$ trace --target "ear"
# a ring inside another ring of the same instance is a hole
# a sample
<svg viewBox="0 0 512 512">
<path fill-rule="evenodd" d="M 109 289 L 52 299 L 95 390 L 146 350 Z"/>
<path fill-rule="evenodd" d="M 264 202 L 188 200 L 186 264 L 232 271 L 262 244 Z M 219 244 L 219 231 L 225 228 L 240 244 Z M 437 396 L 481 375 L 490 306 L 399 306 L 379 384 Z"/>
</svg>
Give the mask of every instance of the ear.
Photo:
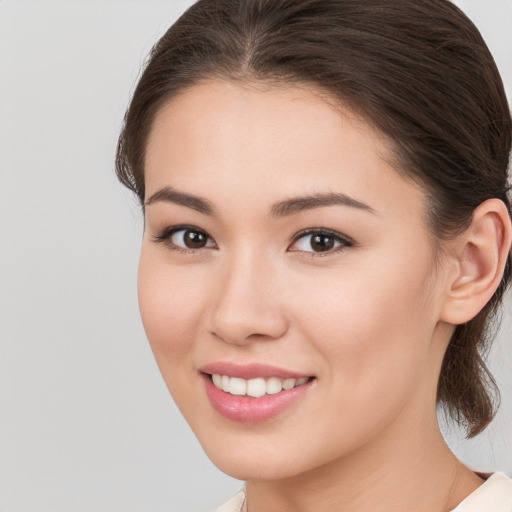
<svg viewBox="0 0 512 512">
<path fill-rule="evenodd" d="M 441 320 L 454 325 L 462 324 L 472 319 L 485 305 L 490 300 L 501 281 L 511 245 L 512 230 L 510 216 L 504 203 L 497 199 L 489 199 L 481 204 L 474 212 L 471 224 L 467 229 L 449 244 L 451 248 L 449 258 L 451 262 L 445 298 L 441 314 Z"/>
</svg>

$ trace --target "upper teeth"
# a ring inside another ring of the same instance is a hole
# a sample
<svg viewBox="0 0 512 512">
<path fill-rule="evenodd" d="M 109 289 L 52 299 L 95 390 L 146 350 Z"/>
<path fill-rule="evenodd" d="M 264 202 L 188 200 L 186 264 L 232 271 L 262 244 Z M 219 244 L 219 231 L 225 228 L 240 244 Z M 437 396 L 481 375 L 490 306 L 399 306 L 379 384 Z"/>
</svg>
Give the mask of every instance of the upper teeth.
<svg viewBox="0 0 512 512">
<path fill-rule="evenodd" d="M 293 378 L 281 379 L 276 377 L 272 377 L 267 379 L 261 378 L 256 378 L 247 380 L 242 378 L 230 377 L 225 375 L 213 374 L 212 379 L 214 384 L 217 388 L 234 395 L 256 397 L 260 397 L 266 394 L 276 394 L 283 390 L 288 390 L 301 385 L 308 381 L 307 377 L 297 379 Z"/>
</svg>

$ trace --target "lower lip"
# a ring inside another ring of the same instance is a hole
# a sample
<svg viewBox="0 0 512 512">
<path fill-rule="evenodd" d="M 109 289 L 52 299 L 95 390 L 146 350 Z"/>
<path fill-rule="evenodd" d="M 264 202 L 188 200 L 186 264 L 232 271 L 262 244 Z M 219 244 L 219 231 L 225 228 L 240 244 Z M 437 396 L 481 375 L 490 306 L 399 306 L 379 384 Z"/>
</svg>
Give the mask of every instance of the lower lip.
<svg viewBox="0 0 512 512">
<path fill-rule="evenodd" d="M 284 390 L 275 394 L 265 395 L 258 398 L 232 395 L 217 388 L 213 383 L 209 375 L 201 374 L 205 383 L 206 394 L 215 410 L 228 419 L 241 423 L 259 423 L 270 419 L 280 414 L 297 401 L 308 391 L 315 379 L 289 390 Z"/>
</svg>

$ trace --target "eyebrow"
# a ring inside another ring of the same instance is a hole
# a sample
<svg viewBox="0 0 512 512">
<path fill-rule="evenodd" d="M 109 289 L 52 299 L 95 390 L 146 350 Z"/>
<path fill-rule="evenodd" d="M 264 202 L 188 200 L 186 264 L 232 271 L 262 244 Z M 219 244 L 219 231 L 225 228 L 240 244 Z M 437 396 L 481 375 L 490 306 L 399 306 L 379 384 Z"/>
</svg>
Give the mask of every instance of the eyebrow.
<svg viewBox="0 0 512 512">
<path fill-rule="evenodd" d="M 343 193 L 332 193 L 320 194 L 320 193 L 302 197 L 298 197 L 285 200 L 274 205 L 271 210 L 273 217 L 282 217 L 295 214 L 304 211 L 323 207 L 340 205 L 354 208 L 373 213 L 377 212 L 368 205 Z"/>
<path fill-rule="evenodd" d="M 279 218 L 299 213 L 303 211 L 330 206 L 337 206 L 341 205 L 373 213 L 377 213 L 370 206 L 343 193 L 320 193 L 299 197 L 291 198 L 277 203 L 272 206 L 271 211 L 272 216 Z M 207 200 L 198 196 L 178 191 L 171 187 L 165 187 L 152 194 L 149 199 L 145 201 L 144 206 L 147 206 L 157 202 L 168 202 L 178 204 L 192 209 L 209 216 L 216 217 L 216 211 L 212 204 Z"/>
<path fill-rule="evenodd" d="M 168 202 L 178 204 L 192 209 L 209 216 L 215 216 L 215 209 L 209 201 L 200 197 L 178 191 L 171 187 L 166 187 L 151 195 L 149 199 L 145 201 L 144 206 L 147 206 L 157 202 Z"/>
</svg>

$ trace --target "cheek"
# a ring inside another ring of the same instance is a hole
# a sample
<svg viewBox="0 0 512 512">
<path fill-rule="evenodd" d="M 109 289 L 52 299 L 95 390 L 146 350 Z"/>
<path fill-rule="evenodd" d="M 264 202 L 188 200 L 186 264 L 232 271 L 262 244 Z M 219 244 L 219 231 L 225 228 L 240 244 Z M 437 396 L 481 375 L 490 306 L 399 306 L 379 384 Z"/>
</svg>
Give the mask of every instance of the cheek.
<svg viewBox="0 0 512 512">
<path fill-rule="evenodd" d="M 330 279 L 327 275 L 313 285 L 306 286 L 309 294 L 300 300 L 298 291 L 290 295 L 295 297 L 297 317 L 303 319 L 301 324 L 305 337 L 314 343 L 318 354 L 326 365 L 327 377 L 337 390 L 344 388 L 352 391 L 348 394 L 339 394 L 348 400 L 352 397 L 361 403 L 378 405 L 389 401 L 388 393 L 407 393 L 411 384 L 420 378 L 420 374 L 427 371 L 428 354 L 433 333 L 436 324 L 435 313 L 429 290 L 429 263 L 402 266 L 398 261 L 395 266 L 386 266 L 386 272 L 371 271 L 372 266 L 367 265 L 365 273 L 353 268 L 348 271 L 339 271 L 339 279 Z"/>
<path fill-rule="evenodd" d="M 145 330 L 158 364 L 172 364 L 191 350 L 195 337 L 196 329 L 200 315 L 201 298 L 204 294 L 205 282 L 198 274 L 192 280 L 190 272 L 185 272 L 179 267 L 166 264 L 165 259 L 159 254 L 153 255 L 150 249 L 142 248 L 138 274 L 138 294 L 140 311 Z M 171 356 L 166 362 L 159 360 L 167 354 Z"/>
</svg>

